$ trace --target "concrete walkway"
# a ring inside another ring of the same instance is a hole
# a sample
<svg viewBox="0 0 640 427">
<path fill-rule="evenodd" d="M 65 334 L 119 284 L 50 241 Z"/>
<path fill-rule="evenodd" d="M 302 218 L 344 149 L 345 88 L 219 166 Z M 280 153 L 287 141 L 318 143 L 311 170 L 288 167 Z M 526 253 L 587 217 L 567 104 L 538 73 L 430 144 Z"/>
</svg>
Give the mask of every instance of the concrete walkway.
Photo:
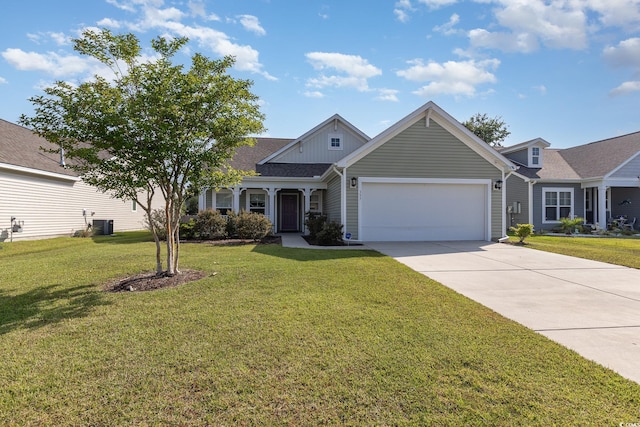
<svg viewBox="0 0 640 427">
<path fill-rule="evenodd" d="M 536 331 L 584 356 L 605 366 L 640 384 L 640 270 L 504 244 L 484 242 L 419 242 L 385 243 L 367 243 L 367 247 L 392 257 L 419 272 L 517 322 Z"/>
<path fill-rule="evenodd" d="M 297 233 L 284 233 L 280 234 L 282 241 L 282 247 L 298 248 L 313 249 L 326 250 L 330 250 L 359 249 L 365 249 L 369 250 L 373 249 L 362 244 L 356 244 L 349 246 L 323 246 L 309 245 L 302 235 Z"/>
</svg>

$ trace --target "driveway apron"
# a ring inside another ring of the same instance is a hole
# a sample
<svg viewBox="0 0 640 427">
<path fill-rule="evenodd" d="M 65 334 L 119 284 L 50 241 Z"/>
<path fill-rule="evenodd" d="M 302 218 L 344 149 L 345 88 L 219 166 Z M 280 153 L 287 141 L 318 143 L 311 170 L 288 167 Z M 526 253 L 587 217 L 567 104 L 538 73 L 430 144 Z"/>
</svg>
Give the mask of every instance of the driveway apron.
<svg viewBox="0 0 640 427">
<path fill-rule="evenodd" d="M 393 258 L 419 272 L 517 322 L 640 384 L 640 270 L 505 244 L 482 242 L 373 242 L 367 246 Z"/>
</svg>

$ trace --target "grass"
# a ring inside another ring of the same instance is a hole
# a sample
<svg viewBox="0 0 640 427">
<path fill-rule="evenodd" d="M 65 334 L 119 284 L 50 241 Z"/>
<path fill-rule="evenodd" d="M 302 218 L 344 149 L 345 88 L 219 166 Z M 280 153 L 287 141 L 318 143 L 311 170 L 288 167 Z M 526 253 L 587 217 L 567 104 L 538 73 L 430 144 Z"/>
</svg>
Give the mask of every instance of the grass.
<svg viewBox="0 0 640 427">
<path fill-rule="evenodd" d="M 599 261 L 640 269 L 640 239 L 631 237 L 622 238 L 598 237 L 583 237 L 532 235 L 526 239 L 526 246 L 530 248 Z M 515 236 L 509 239 L 514 242 L 519 241 Z"/>
<path fill-rule="evenodd" d="M 101 284 L 113 278 L 154 268 L 154 248 L 146 235 L 129 234 L 112 238 L 66 239 L 2 244 L 0 260 L 0 425 L 452 425 L 615 425 L 640 421 L 640 386 L 499 315 L 396 262 L 371 251 L 296 250 L 273 245 L 221 247 L 199 244 L 183 244 L 182 266 L 218 274 L 178 288 L 142 293 L 112 294 L 101 292 Z"/>
</svg>

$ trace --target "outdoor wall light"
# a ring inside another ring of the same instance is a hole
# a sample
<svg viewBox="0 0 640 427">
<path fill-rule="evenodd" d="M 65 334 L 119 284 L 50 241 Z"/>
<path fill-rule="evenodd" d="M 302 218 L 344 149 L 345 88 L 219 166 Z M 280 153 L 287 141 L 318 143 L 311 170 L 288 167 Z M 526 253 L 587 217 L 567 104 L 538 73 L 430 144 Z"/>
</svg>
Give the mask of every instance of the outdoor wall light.
<svg viewBox="0 0 640 427">
<path fill-rule="evenodd" d="M 503 181 L 501 180 L 496 180 L 494 184 L 494 189 L 497 190 L 501 190 L 502 188 Z"/>
<path fill-rule="evenodd" d="M 357 177 L 352 177 L 350 181 L 350 184 L 351 188 L 356 188 L 357 186 Z"/>
</svg>

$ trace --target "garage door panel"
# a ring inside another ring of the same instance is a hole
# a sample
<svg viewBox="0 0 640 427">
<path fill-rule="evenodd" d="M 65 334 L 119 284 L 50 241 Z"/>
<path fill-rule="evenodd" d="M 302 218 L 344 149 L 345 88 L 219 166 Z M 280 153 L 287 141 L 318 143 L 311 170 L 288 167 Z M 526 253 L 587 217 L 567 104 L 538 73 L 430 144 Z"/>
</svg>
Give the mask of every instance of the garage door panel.
<svg viewBox="0 0 640 427">
<path fill-rule="evenodd" d="M 487 215 L 486 185 L 474 184 L 393 183 L 366 183 L 362 183 L 361 199 L 361 231 L 363 240 L 374 241 L 464 240 L 482 240 L 486 239 Z"/>
</svg>

